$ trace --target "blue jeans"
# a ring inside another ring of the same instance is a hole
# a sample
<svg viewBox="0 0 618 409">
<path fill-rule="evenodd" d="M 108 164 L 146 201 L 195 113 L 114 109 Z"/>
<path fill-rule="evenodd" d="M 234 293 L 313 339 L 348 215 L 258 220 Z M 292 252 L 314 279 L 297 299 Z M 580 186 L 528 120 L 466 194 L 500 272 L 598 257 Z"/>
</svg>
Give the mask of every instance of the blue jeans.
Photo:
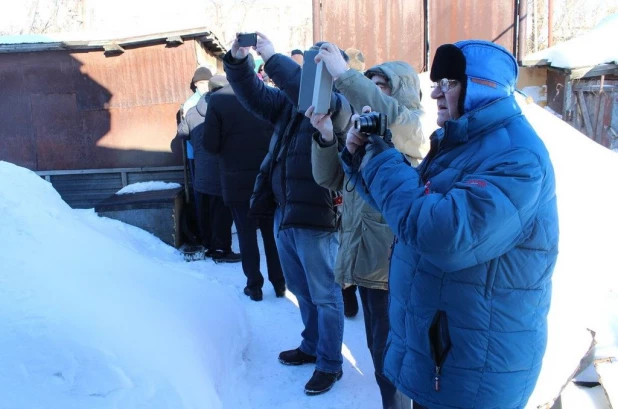
<svg viewBox="0 0 618 409">
<path fill-rule="evenodd" d="M 304 327 L 300 349 L 303 352 L 317 357 L 316 370 L 335 374 L 341 370 L 343 360 L 341 352 L 344 326 L 343 301 L 340 286 L 335 281 L 333 269 L 338 247 L 338 233 L 298 228 L 279 230 L 282 217 L 281 207 L 276 209 L 274 223 L 275 235 L 281 263 L 288 288 L 297 298 Z"/>
<path fill-rule="evenodd" d="M 358 286 L 363 308 L 365 327 L 368 347 L 370 351 L 374 365 L 375 371 L 375 377 L 381 393 L 383 409 L 410 409 L 411 405 L 411 400 L 399 391 L 396 388 L 383 373 L 383 360 L 390 326 L 388 313 L 389 295 L 388 290 L 372 289 Z M 423 409 L 420 405 L 417 409 Z"/>
</svg>

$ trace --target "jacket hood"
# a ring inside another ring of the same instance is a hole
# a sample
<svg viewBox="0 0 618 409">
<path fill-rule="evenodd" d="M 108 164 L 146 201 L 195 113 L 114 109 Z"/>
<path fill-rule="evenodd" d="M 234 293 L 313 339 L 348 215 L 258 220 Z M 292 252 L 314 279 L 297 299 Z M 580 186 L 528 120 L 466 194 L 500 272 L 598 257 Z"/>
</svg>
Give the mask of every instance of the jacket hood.
<svg viewBox="0 0 618 409">
<path fill-rule="evenodd" d="M 466 58 L 466 73 L 467 80 L 463 114 L 475 110 L 496 100 L 513 95 L 518 75 L 518 67 L 515 58 L 503 47 L 488 41 L 476 40 L 466 40 L 453 44 L 460 49 Z"/>
<path fill-rule="evenodd" d="M 372 76 L 377 74 L 383 76 L 389 81 L 392 90 L 391 95 L 394 98 L 401 104 L 411 110 L 416 110 L 421 109 L 420 96 L 420 81 L 417 73 L 412 66 L 405 62 L 401 61 L 393 61 L 374 66 L 365 72 L 365 76 L 371 79 Z"/>
</svg>

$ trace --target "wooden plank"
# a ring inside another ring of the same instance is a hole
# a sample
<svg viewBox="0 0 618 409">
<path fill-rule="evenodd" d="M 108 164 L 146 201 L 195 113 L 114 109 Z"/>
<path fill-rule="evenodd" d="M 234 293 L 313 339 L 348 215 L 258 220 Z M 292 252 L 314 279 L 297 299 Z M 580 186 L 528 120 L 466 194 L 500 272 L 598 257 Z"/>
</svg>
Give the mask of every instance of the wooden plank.
<svg viewBox="0 0 618 409">
<path fill-rule="evenodd" d="M 612 64 L 602 64 L 597 66 L 581 68 L 571 70 L 571 78 L 574 79 L 597 77 L 603 75 L 618 75 L 618 65 Z"/>
<path fill-rule="evenodd" d="M 597 116 L 595 125 L 595 129 L 594 140 L 602 144 L 603 125 L 605 110 L 605 106 L 604 99 L 606 96 L 606 94 L 602 93 L 597 96 L 598 100 L 597 105 L 598 105 Z"/>
<path fill-rule="evenodd" d="M 591 123 L 590 124 L 591 119 L 589 115 L 583 92 L 584 91 L 578 91 L 577 94 L 578 101 L 582 111 L 585 126 L 586 130 L 586 134 L 590 137 L 593 137 L 593 129 Z"/>
<path fill-rule="evenodd" d="M 604 111 L 603 99 L 604 93 L 599 93 L 601 94 L 596 94 L 596 98 L 597 98 L 596 102 L 595 113 L 596 113 L 595 122 L 594 134 L 593 136 L 594 140 L 600 143 L 601 142 L 601 138 L 599 134 L 599 129 L 600 127 L 602 133 L 602 126 Z M 600 89 L 603 88 L 605 76 L 602 74 L 600 82 Z M 599 121 L 602 124 L 599 126 Z"/>
<path fill-rule="evenodd" d="M 578 91 L 591 92 L 613 92 L 618 91 L 618 85 L 612 84 L 604 84 L 603 86 L 590 84 L 591 85 L 579 85 L 573 86 L 573 91 L 578 92 Z"/>
</svg>

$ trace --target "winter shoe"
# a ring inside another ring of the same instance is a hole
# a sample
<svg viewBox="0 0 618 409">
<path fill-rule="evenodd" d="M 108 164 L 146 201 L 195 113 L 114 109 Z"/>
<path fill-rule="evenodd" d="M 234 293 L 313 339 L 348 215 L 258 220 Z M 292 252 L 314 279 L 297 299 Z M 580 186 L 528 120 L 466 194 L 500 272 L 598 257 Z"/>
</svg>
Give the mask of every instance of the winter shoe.
<svg viewBox="0 0 618 409">
<path fill-rule="evenodd" d="M 232 251 L 226 252 L 221 250 L 217 250 L 212 252 L 211 256 L 213 260 L 217 263 L 237 263 L 242 261 L 241 254 Z"/>
<path fill-rule="evenodd" d="M 315 370 L 312 377 L 309 381 L 305 386 L 305 393 L 310 396 L 317 395 L 324 393 L 328 391 L 332 388 L 336 381 L 340 380 L 342 376 L 343 372 L 342 370 L 336 373 L 329 373 Z"/>
<path fill-rule="evenodd" d="M 244 294 L 248 296 L 251 300 L 256 301 L 262 301 L 263 297 L 263 293 L 261 289 L 250 289 L 249 287 L 245 287 L 244 290 Z"/>
<path fill-rule="evenodd" d="M 284 351 L 279 354 L 279 362 L 285 365 L 296 366 L 308 363 L 315 363 L 317 359 L 315 356 L 310 355 L 303 352 L 299 348 L 292 350 Z"/>
<path fill-rule="evenodd" d="M 343 300 L 344 304 L 344 315 L 348 318 L 352 318 L 356 316 L 359 310 L 359 307 L 356 294 L 357 285 L 353 285 L 346 288 L 342 289 Z"/>
<path fill-rule="evenodd" d="M 286 291 L 286 286 L 287 285 L 284 284 L 280 285 L 274 286 L 275 294 L 277 298 L 281 298 L 285 297 Z"/>
</svg>

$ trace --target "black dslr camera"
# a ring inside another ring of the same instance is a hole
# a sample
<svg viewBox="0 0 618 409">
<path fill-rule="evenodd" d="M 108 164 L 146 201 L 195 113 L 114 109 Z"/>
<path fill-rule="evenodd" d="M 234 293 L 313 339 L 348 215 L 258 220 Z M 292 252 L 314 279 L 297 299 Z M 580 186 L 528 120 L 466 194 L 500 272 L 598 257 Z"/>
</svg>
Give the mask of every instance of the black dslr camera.
<svg viewBox="0 0 618 409">
<path fill-rule="evenodd" d="M 371 112 L 366 114 L 360 115 L 360 117 L 354 121 L 354 128 L 362 133 L 367 134 L 376 134 L 382 137 L 386 136 L 386 132 L 388 127 L 387 115 L 381 113 L 375 112 Z"/>
</svg>

